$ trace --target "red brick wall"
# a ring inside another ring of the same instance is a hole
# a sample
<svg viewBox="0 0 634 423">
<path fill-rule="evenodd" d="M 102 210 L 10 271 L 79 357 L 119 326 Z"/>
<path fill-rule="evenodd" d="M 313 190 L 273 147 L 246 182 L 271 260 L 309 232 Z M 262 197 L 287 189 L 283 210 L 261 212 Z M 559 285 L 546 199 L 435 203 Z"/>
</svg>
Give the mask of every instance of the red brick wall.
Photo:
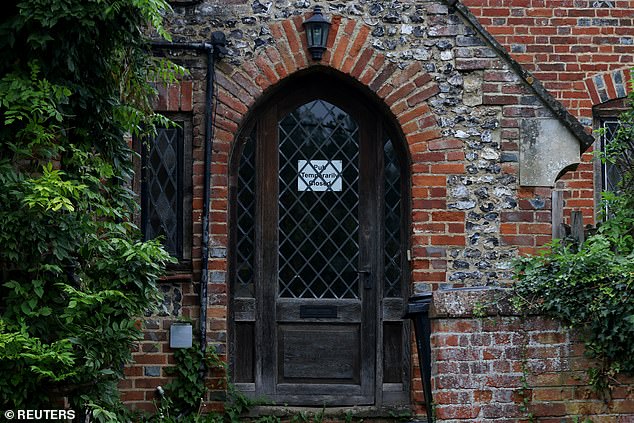
<svg viewBox="0 0 634 423">
<path fill-rule="evenodd" d="M 587 83 L 594 76 L 629 68 L 634 64 L 634 1 L 552 0 L 462 0 L 496 39 L 508 49 L 512 56 L 540 79 L 543 83 L 573 114 L 582 118 L 592 118 L 592 107 L 602 101 L 590 96 Z M 594 3 L 611 3 L 615 7 L 594 7 Z M 612 92 L 612 98 L 616 98 L 616 92 Z"/>
<path fill-rule="evenodd" d="M 169 380 L 165 371 L 166 367 L 173 365 L 173 351 L 169 346 L 169 328 L 174 321 L 188 320 L 192 322 L 194 327 L 194 339 L 198 339 L 198 333 L 200 310 L 199 286 L 200 274 L 200 242 L 203 187 L 203 159 L 204 155 L 203 144 L 204 121 L 200 119 L 204 106 L 204 74 L 192 67 L 192 80 L 184 80 L 177 84 L 157 87 L 158 95 L 154 107 L 156 111 L 171 116 L 177 113 L 183 117 L 189 116 L 193 122 L 192 163 L 193 193 L 192 199 L 193 229 L 192 258 L 191 267 L 169 272 L 159 283 L 159 287 L 166 299 L 157 312 L 151 316 L 138 319 L 143 325 L 143 339 L 133 348 L 133 357 L 135 364 L 124 369 L 126 377 L 119 385 L 122 400 L 132 408 L 149 412 L 157 412 L 154 404 L 156 387 L 160 385 L 165 386 Z M 202 65 L 204 68 L 204 57 L 202 57 Z M 201 114 L 196 116 L 193 112 Z"/>
<path fill-rule="evenodd" d="M 373 47 L 369 27 L 362 21 L 335 15 L 327 52 L 320 64 L 339 70 L 364 86 L 383 102 L 403 130 L 411 158 L 412 281 L 418 290 L 437 290 L 445 284 L 455 287 L 486 283 L 502 284 L 510 282 L 503 263 L 518 253 L 530 253 L 550 239 L 551 188 L 517 188 L 519 118 L 548 116 L 548 112 L 525 85 L 481 44 L 457 45 L 455 59 L 456 70 L 481 78 L 482 102 L 473 105 L 495 121 L 493 133 L 501 148 L 490 172 L 474 168 L 464 154 L 471 151 L 465 139 L 444 134 L 429 103 L 440 95 L 439 84 L 419 61 L 396 67 L 385 53 Z M 259 98 L 286 76 L 312 65 L 306 54 L 302 23 L 304 15 L 280 21 L 272 20 L 268 28 L 276 44 L 260 48 L 252 58 L 239 63 L 225 61 L 217 67 L 218 100 L 213 149 L 211 214 L 210 218 L 211 250 L 207 341 L 226 354 L 228 296 L 227 263 L 229 166 L 231 149 L 244 119 Z M 447 421 L 473 418 L 456 416 L 473 412 L 456 405 L 463 392 L 487 415 L 496 412 L 486 405 L 494 400 L 500 407 L 517 408 L 517 398 L 510 392 L 517 389 L 517 356 L 505 357 L 500 364 L 484 358 L 484 338 L 489 340 L 487 347 L 513 351 L 519 346 L 498 340 L 492 329 L 481 321 L 460 315 L 463 331 L 454 329 L 450 318 L 439 316 L 435 323 L 436 369 L 435 388 L 439 396 L 439 411 Z M 545 79 L 545 85 L 567 102 L 577 116 L 590 118 L 593 102 L 618 93 L 616 73 L 625 65 L 596 70 L 574 70 L 575 74 L 586 72 L 580 80 L 566 79 L 562 72 L 540 70 L 538 58 L 558 62 L 554 52 L 539 52 L 544 40 L 538 34 L 542 26 L 527 5 L 502 5 L 506 0 L 499 0 L 500 5 L 473 8 L 476 14 L 501 14 L 485 24 L 512 52 L 524 31 L 528 31 L 525 53 L 514 53 L 517 59 L 524 62 L 531 56 L 529 67 L 535 71 L 556 74 L 556 79 Z M 161 89 L 157 109 L 166 112 L 191 112 L 193 127 L 193 232 L 192 269 L 164 282 L 168 290 L 179 289 L 182 296 L 181 315 L 197 321 L 199 314 L 198 305 L 203 174 L 205 57 L 192 54 L 185 59 L 192 72 L 192 81 Z M 169 326 L 178 316 L 168 315 L 148 318 L 145 338 L 135 354 L 137 365 L 127 370 L 128 377 L 121 385 L 124 398 L 135 407 L 152 410 L 153 388 L 167 382 L 165 370 L 172 360 L 167 342 Z M 450 200 L 455 180 L 487 172 L 500 179 L 499 185 L 509 189 L 509 199 L 488 233 L 483 231 L 480 245 L 469 226 L 473 224 L 470 212 L 450 207 Z M 484 282 L 455 279 L 458 255 L 476 244 L 484 253 L 494 251 L 500 271 Z M 571 190 L 568 207 L 583 207 L 586 217 L 592 216 L 591 165 L 585 164 L 565 182 Z M 446 9 L 437 3 L 428 17 L 439 35 L 455 38 L 461 31 L 460 24 L 448 19 Z M 536 331 L 530 342 L 538 343 L 540 330 L 519 328 L 515 317 L 500 319 L 500 337 L 518 338 L 512 333 Z M 461 387 L 462 380 L 451 366 L 457 366 L 483 385 Z M 586 98 L 565 97 L 550 84 L 566 84 L 575 96 L 585 92 Z M 419 406 L 422 398 L 420 381 L 414 372 L 412 396 Z M 573 7 L 563 7 L 557 12 L 542 6 L 539 13 L 551 13 L 552 26 L 557 13 L 573 13 Z M 522 15 L 534 26 L 514 25 L 509 18 Z M 566 339 L 560 343 L 562 350 L 579 352 Z M 486 386 L 487 378 L 500 376 L 500 386 Z M 491 375 L 485 376 L 476 363 L 484 360 Z M 460 396 L 454 398 L 442 381 L 456 382 L 450 390 Z M 472 357 L 477 352 L 478 360 L 463 360 L 456 357 Z M 583 42 L 600 44 L 597 36 Z M 496 25 L 512 34 L 496 33 Z M 546 333 L 557 331 L 544 322 Z M 532 402 L 538 403 L 544 396 L 536 395 Z M 446 350 L 453 350 L 457 356 L 452 359 Z"/>
<path fill-rule="evenodd" d="M 631 77 L 629 69 L 634 67 L 634 1 L 628 0 L 602 1 L 586 0 L 462 0 L 487 29 L 511 54 L 514 58 L 535 75 L 554 96 L 576 117 L 589 127 L 593 125 L 592 108 L 604 102 L 622 97 Z M 564 192 L 566 215 L 574 209 L 583 211 L 585 223 L 594 223 L 595 208 L 593 156 L 590 150 L 583 157 L 583 161 L 576 170 L 566 175 L 559 187 Z"/>
<path fill-rule="evenodd" d="M 543 423 L 582 421 L 587 417 L 594 423 L 634 423 L 634 378 L 621 378 L 615 380 L 611 399 L 601 399 L 588 387 L 586 370 L 595 364 L 583 356 L 584 348 L 577 338 L 554 321 L 536 316 L 520 317 L 499 309 L 503 292 L 438 292 L 434 298 L 435 315 L 432 321 L 432 381 L 436 415 L 440 422 L 502 422 L 535 421 Z M 474 317 L 474 308 L 485 306 L 480 311 L 487 317 Z"/>
</svg>

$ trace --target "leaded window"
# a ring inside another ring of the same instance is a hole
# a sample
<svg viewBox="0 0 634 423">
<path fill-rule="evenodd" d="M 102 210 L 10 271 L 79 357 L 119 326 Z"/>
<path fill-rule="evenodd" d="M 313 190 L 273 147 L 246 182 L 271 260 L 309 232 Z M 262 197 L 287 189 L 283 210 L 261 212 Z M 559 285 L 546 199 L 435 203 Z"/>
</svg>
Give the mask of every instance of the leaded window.
<svg viewBox="0 0 634 423">
<path fill-rule="evenodd" d="M 613 192 L 617 191 L 618 182 L 620 181 L 621 177 L 617 166 L 608 162 L 603 162 L 601 165 L 601 187 L 602 191 L 609 191 Z M 619 127 L 619 121 L 616 119 L 611 119 L 602 119 L 601 126 L 603 130 L 601 137 L 601 151 L 605 151 L 606 147 L 609 142 L 613 140 Z"/>
<path fill-rule="evenodd" d="M 398 158 L 391 140 L 387 139 L 384 144 L 384 182 L 385 186 L 384 215 L 385 222 L 384 233 L 385 244 L 384 249 L 384 297 L 401 297 L 402 275 L 402 254 L 403 252 L 401 235 L 402 217 L 401 202 L 401 170 Z"/>
<path fill-rule="evenodd" d="M 606 102 L 594 107 L 593 111 L 595 116 L 595 127 L 601 131 L 595 146 L 595 149 L 601 152 L 605 152 L 610 150 L 610 146 L 621 126 L 619 116 L 628 109 L 627 101 L 624 97 Z M 619 189 L 619 184 L 622 178 L 621 173 L 624 167 L 628 167 L 627 160 L 632 161 L 634 146 L 628 147 L 624 147 L 622 153 L 627 155 L 621 158 L 626 160 L 619 160 L 615 163 L 606 162 L 597 156 L 595 161 L 594 170 L 595 176 L 594 180 L 595 192 L 595 200 L 597 205 L 602 204 L 601 192 L 617 192 Z M 605 218 L 610 217 L 610 211 L 606 208 L 599 213 Z"/>
<path fill-rule="evenodd" d="M 255 131 L 245 140 L 240 161 L 238 176 L 237 211 L 236 224 L 237 229 L 236 246 L 236 262 L 235 267 L 236 275 L 235 294 L 237 298 L 249 298 L 254 296 L 254 275 L 255 231 L 256 165 L 255 136 Z"/>
<path fill-rule="evenodd" d="M 145 240 L 159 238 L 168 252 L 173 256 L 181 261 L 190 259 L 190 253 L 191 231 L 190 227 L 191 205 L 191 151 L 189 139 L 186 132 L 189 128 L 189 122 L 180 121 L 176 127 L 157 128 L 157 135 L 140 146 L 142 170 L 141 197 L 141 228 Z"/>
<path fill-rule="evenodd" d="M 358 127 L 353 118 L 337 107 L 320 99 L 306 104 L 288 115 L 280 122 L 279 171 L 279 206 L 280 212 L 279 235 L 279 296 L 289 298 L 359 298 L 357 265 L 359 248 L 358 243 L 358 221 L 359 140 Z"/>
</svg>

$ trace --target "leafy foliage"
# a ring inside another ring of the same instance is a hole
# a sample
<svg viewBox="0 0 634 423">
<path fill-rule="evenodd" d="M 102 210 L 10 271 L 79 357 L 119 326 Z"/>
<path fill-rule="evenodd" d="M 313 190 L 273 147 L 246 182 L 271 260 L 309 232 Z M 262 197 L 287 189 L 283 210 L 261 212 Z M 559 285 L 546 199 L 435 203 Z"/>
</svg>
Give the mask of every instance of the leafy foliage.
<svg viewBox="0 0 634 423">
<path fill-rule="evenodd" d="M 622 176 L 618 192 L 603 193 L 603 197 L 611 216 L 581 245 L 557 240 L 551 244 L 550 249 L 538 256 L 518 259 L 515 268 L 518 281 L 515 287 L 517 309 L 544 313 L 561 321 L 579 335 L 585 344 L 587 356 L 597 360 L 599 366 L 589 370 L 590 382 L 600 393 L 608 393 L 613 375 L 620 373 L 634 374 L 634 280 L 634 168 L 631 161 L 634 156 L 634 103 L 631 109 L 620 117 L 621 126 L 602 159 L 618 165 Z M 629 99 L 634 102 L 633 94 Z"/>
<path fill-rule="evenodd" d="M 235 386 L 228 380 L 226 363 L 212 346 L 203 354 L 199 345 L 195 344 L 190 348 L 176 350 L 174 354 L 175 365 L 168 368 L 167 372 L 172 378 L 161 394 L 157 407 L 156 415 L 142 419 L 142 421 L 168 423 L 172 422 L 193 423 L 239 423 L 245 421 L 243 415 L 260 402 L 251 400 L 237 390 Z M 208 393 L 208 387 L 199 376 L 199 372 L 203 367 L 223 375 L 217 388 L 224 388 L 226 395 L 223 413 L 213 412 L 203 414 L 202 400 Z M 278 420 L 269 420 L 270 416 L 259 418 L 255 421 L 259 423 Z"/>
<path fill-rule="evenodd" d="M 132 152 L 124 136 L 138 133 L 163 119 L 152 112 L 151 103 L 155 91 L 152 81 L 174 81 L 181 69 L 151 57 L 144 34 L 148 27 L 167 37 L 161 25 L 162 14 L 170 7 L 162 0 L 21 0 L 5 5 L 0 22 L 0 136 L 0 298 L 0 409 L 49 408 L 59 397 L 67 396 L 75 410 L 88 409 L 96 421 L 117 421 L 122 409 L 116 388 L 125 364 L 131 359 L 131 347 L 140 334 L 140 326 L 134 316 L 140 316 L 155 305 L 160 297 L 155 282 L 170 258 L 157 241 L 143 243 L 132 218 L 137 203 L 130 189 Z"/>
<path fill-rule="evenodd" d="M 190 411 L 199 410 L 202 400 L 207 391 L 204 381 L 199 377 L 199 373 L 205 361 L 209 362 L 216 356 L 212 355 L 205 359 L 199 345 L 195 345 L 191 348 L 185 349 L 177 349 L 174 353 L 174 359 L 177 365 L 167 369 L 167 373 L 173 378 L 167 386 L 167 399 L 171 406 L 179 410 Z M 225 365 L 219 359 L 214 362 L 220 365 Z"/>
</svg>

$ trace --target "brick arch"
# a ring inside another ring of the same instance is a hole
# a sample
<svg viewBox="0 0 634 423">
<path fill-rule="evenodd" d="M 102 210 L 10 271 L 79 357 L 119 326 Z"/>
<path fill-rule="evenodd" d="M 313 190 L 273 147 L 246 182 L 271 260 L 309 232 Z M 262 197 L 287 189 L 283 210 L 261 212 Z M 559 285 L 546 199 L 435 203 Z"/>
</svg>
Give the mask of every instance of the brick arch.
<svg viewBox="0 0 634 423">
<path fill-rule="evenodd" d="M 630 68 L 625 68 L 597 74 L 588 78 L 584 81 L 588 90 L 594 106 L 613 100 L 626 97 L 631 88 L 629 83 L 632 77 Z"/>
<path fill-rule="evenodd" d="M 302 24 L 309 14 L 271 23 L 269 28 L 275 43 L 257 51 L 253 59 L 244 61 L 239 67 L 226 63 L 222 63 L 217 74 L 219 107 L 216 116 L 216 141 L 231 144 L 238 130 L 258 101 L 288 76 L 313 66 L 323 66 L 333 69 L 353 78 L 374 93 L 379 100 L 384 103 L 400 126 L 412 154 L 427 148 L 419 144 L 442 138 L 427 100 L 440 92 L 439 87 L 418 61 L 402 68 L 389 61 L 383 53 L 373 47 L 369 39 L 370 27 L 361 21 L 350 19 L 338 15 L 332 16 L 332 25 L 328 41 L 328 49 L 320 62 L 314 62 L 309 56 L 306 46 L 306 39 Z"/>
<path fill-rule="evenodd" d="M 463 140 L 443 137 L 428 101 L 441 92 L 438 85 L 420 62 L 411 63 L 402 68 L 389 60 L 384 53 L 374 48 L 369 37 L 371 30 L 364 22 L 333 15 L 327 50 L 320 62 L 312 62 L 306 47 L 306 38 L 301 24 L 308 16 L 300 16 L 269 24 L 269 28 L 275 43 L 256 50 L 254 57 L 236 66 L 226 62 L 219 64 L 217 75 L 217 96 L 219 104 L 216 110 L 214 147 L 213 190 L 218 190 L 221 200 L 212 206 L 212 210 L 222 212 L 223 223 L 214 227 L 212 242 L 221 243 L 229 248 L 228 257 L 232 255 L 229 237 L 235 193 L 228 193 L 227 179 L 214 172 L 223 172 L 232 180 L 236 180 L 235 171 L 240 159 L 237 155 L 240 135 L 248 126 L 253 114 L 261 110 L 259 106 L 289 78 L 312 67 L 321 67 L 320 71 L 338 73 L 351 83 L 358 82 L 359 90 L 372 93 L 387 120 L 402 133 L 401 144 L 409 159 L 408 173 L 410 192 L 406 192 L 409 218 L 413 223 L 407 235 L 415 259 L 409 269 L 409 281 L 413 284 L 425 283 L 438 284 L 446 282 L 445 246 L 465 246 L 465 211 L 446 210 L 447 196 L 447 175 L 465 174 Z M 212 258 L 212 268 L 231 272 L 227 258 Z M 222 292 L 226 295 L 231 283 L 226 277 Z"/>
<path fill-rule="evenodd" d="M 413 224 L 410 236 L 414 256 L 419 257 L 412 265 L 411 283 L 437 284 L 446 282 L 446 271 L 442 263 L 445 257 L 437 257 L 435 252 L 450 246 L 465 246 L 467 241 L 463 222 L 465 218 L 465 211 L 447 210 L 447 176 L 465 174 L 463 139 L 443 136 L 428 102 L 440 92 L 438 85 L 418 61 L 402 68 L 389 61 L 385 54 L 373 47 L 369 38 L 370 28 L 362 22 L 334 15 L 327 49 L 321 62 L 313 62 L 308 56 L 302 24 L 307 15 L 271 23 L 269 27 L 276 44 L 257 50 L 254 57 L 236 66 L 224 61 L 218 65 L 217 80 L 218 85 L 217 96 L 219 103 L 215 114 L 214 139 L 214 162 L 212 166 L 212 208 L 222 220 L 214 226 L 212 242 L 227 246 L 228 228 L 226 218 L 229 209 L 227 181 L 231 176 L 231 164 L 237 157 L 230 157 L 240 133 L 261 101 L 289 76 L 313 66 L 321 66 L 347 75 L 372 92 L 384 108 L 387 116 L 401 132 L 410 163 L 411 193 L 410 211 Z M 227 261 L 223 258 L 214 258 L 211 265 L 223 271 L 227 270 Z"/>
</svg>

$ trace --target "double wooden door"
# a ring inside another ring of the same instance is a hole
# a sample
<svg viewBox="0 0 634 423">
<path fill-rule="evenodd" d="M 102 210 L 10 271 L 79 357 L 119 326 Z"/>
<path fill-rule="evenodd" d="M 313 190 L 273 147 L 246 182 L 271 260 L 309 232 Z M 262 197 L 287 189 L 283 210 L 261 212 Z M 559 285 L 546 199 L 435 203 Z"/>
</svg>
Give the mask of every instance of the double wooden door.
<svg viewBox="0 0 634 423">
<path fill-rule="evenodd" d="M 384 380 L 382 317 L 384 299 L 391 286 L 402 284 L 400 271 L 391 284 L 386 285 L 385 232 L 385 215 L 386 141 L 381 123 L 365 105 L 339 93 L 329 93 L 315 88 L 287 95 L 282 101 L 271 104 L 256 120 L 242 150 L 236 186 L 235 243 L 233 317 L 235 321 L 233 349 L 235 380 L 256 394 L 279 404 L 300 405 L 372 405 L 376 403 L 378 377 Z M 403 369 L 402 325 L 397 336 L 389 335 L 400 353 L 396 367 Z M 397 239 L 398 258 L 392 257 L 392 267 L 401 266 L 401 243 Z M 401 228 L 400 222 L 391 224 L 399 240 Z"/>
</svg>

